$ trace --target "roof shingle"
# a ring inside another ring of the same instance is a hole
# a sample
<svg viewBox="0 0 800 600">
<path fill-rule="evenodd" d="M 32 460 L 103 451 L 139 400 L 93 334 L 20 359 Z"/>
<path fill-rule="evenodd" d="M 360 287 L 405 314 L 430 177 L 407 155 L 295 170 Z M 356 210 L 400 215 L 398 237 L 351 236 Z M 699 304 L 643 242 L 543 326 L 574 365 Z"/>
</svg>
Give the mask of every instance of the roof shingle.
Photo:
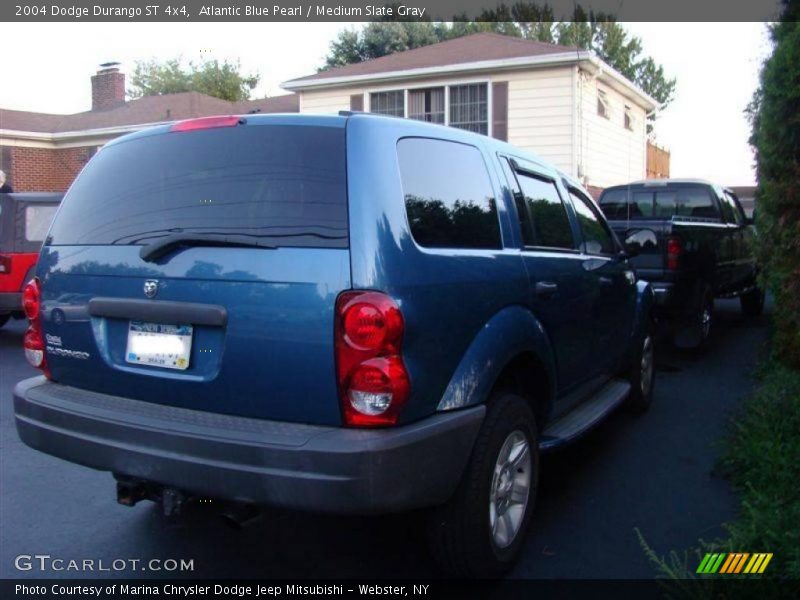
<svg viewBox="0 0 800 600">
<path fill-rule="evenodd" d="M 363 62 L 351 64 L 287 81 L 287 84 L 312 80 L 321 80 L 339 77 L 370 75 L 415 69 L 454 65 L 476 62 L 538 56 L 580 51 L 577 47 L 557 45 L 488 32 L 469 35 L 406 51 L 392 54 Z"/>
<path fill-rule="evenodd" d="M 0 109 L 0 129 L 31 132 L 56 133 L 139 125 L 221 114 L 242 114 L 254 111 L 265 113 L 286 112 L 298 112 L 299 108 L 298 99 L 294 93 L 268 98 L 238 102 L 231 102 L 196 92 L 186 92 L 159 96 L 150 96 L 128 101 L 123 105 L 109 110 L 89 111 L 67 115 L 50 114 L 4 109 Z"/>
</svg>

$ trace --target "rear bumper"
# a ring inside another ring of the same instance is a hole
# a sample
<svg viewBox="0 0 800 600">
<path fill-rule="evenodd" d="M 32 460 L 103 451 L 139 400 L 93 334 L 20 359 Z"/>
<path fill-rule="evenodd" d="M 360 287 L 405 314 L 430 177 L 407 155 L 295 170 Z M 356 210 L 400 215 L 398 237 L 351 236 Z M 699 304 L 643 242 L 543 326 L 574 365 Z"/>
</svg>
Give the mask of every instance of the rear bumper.
<svg viewBox="0 0 800 600">
<path fill-rule="evenodd" d="M 22 294 L 18 292 L 0 292 L 0 314 L 7 314 L 11 313 L 22 312 Z"/>
<path fill-rule="evenodd" d="M 80 390 L 35 377 L 18 383 L 14 391 L 16 425 L 21 440 L 32 448 L 89 467 L 158 483 L 207 497 L 334 513 L 367 514 L 392 512 L 444 503 L 452 494 L 464 470 L 486 409 L 480 407 L 439 414 L 406 426 L 379 430 L 362 430 L 268 421 L 195 411 Z"/>
</svg>

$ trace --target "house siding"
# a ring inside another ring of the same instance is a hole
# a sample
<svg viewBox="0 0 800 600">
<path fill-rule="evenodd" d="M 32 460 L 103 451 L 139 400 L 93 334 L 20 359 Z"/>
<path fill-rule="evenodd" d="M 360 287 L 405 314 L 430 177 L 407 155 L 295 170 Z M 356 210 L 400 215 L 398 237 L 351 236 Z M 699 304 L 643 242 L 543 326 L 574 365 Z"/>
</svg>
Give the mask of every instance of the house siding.
<svg viewBox="0 0 800 600">
<path fill-rule="evenodd" d="M 354 88 L 346 88 L 346 89 L 307 91 L 300 92 L 300 112 L 305 113 L 336 113 L 342 110 L 350 110 L 350 95 L 358 93 L 362 93 L 364 89 Z"/>
<path fill-rule="evenodd" d="M 480 81 L 491 83 L 508 82 L 508 92 L 507 136 L 509 142 L 522 149 L 533 152 L 567 172 L 574 175 L 573 147 L 574 103 L 572 67 L 505 72 L 488 75 L 466 74 L 452 77 L 420 78 L 400 82 L 348 87 L 334 90 L 301 90 L 300 112 L 321 113 L 331 113 L 351 108 L 351 95 L 368 93 L 372 91 L 434 86 Z"/>
<path fill-rule="evenodd" d="M 579 166 L 580 175 L 584 177 L 587 185 L 602 188 L 644 178 L 646 174 L 646 114 L 645 110 L 612 88 L 582 73 L 578 85 L 579 106 L 578 117 L 578 135 L 577 162 Z M 608 104 L 608 118 L 599 115 L 597 110 L 598 88 L 605 91 Z M 633 132 L 624 126 L 624 108 L 629 105 L 633 120 Z"/>
<path fill-rule="evenodd" d="M 574 99 L 572 68 L 563 68 L 517 72 L 505 74 L 502 78 L 509 82 L 508 141 L 515 146 L 534 153 L 571 175 L 575 175 L 573 156 Z"/>
</svg>

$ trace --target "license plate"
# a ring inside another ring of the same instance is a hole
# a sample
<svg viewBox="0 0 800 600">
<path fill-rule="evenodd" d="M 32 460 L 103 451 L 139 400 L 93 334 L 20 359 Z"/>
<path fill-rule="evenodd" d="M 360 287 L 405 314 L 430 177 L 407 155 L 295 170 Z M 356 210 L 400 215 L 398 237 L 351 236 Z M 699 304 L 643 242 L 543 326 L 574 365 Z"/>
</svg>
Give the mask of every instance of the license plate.
<svg viewBox="0 0 800 600">
<path fill-rule="evenodd" d="M 126 353 L 126 362 L 180 370 L 188 369 L 192 342 L 193 328 L 189 325 L 172 325 L 132 321 L 129 325 Z"/>
</svg>

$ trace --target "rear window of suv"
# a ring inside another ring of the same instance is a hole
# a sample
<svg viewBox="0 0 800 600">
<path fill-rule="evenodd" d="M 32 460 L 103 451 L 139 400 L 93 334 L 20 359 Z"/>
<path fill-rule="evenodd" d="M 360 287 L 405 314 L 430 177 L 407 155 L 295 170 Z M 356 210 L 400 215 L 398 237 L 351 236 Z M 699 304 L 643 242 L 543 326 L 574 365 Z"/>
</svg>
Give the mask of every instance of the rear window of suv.
<svg viewBox="0 0 800 600">
<path fill-rule="evenodd" d="M 344 248 L 348 246 L 345 129 L 332 127 L 255 124 L 187 132 L 171 132 L 138 138 L 107 146 L 93 158 L 72 186 L 50 233 L 50 245 L 77 245 L 146 244 L 160 237 L 181 232 L 248 235 L 279 246 Z"/>
</svg>

